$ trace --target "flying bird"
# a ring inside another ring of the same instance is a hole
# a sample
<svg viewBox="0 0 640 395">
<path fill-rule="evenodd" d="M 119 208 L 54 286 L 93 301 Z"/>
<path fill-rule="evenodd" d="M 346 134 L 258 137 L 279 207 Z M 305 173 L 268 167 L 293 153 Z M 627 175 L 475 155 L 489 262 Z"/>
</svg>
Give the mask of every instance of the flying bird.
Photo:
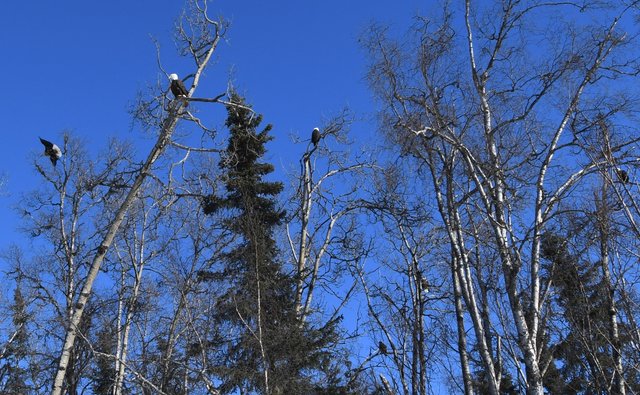
<svg viewBox="0 0 640 395">
<path fill-rule="evenodd" d="M 385 343 L 381 341 L 379 341 L 378 345 L 379 351 L 381 354 L 386 355 L 388 351 Z"/>
<path fill-rule="evenodd" d="M 175 74 L 170 74 L 169 78 L 171 79 L 170 89 L 173 94 L 176 98 L 183 97 L 181 98 L 186 98 L 188 95 L 188 91 L 185 86 L 183 82 L 179 79 L 177 74 L 173 73 Z"/>
<path fill-rule="evenodd" d="M 41 138 L 39 138 L 41 142 L 44 146 L 45 147 L 44 154 L 44 155 L 49 157 L 51 161 L 55 168 L 57 160 L 62 156 L 62 153 L 59 147 L 55 144 Z"/>
<path fill-rule="evenodd" d="M 314 145 L 314 147 L 316 147 L 321 138 L 321 134 L 319 128 L 314 128 L 312 132 L 311 140 Z"/>
<path fill-rule="evenodd" d="M 619 168 L 616 169 L 616 174 L 618 178 L 621 182 L 625 184 L 629 183 L 629 177 L 628 173 L 624 170 Z"/>
</svg>

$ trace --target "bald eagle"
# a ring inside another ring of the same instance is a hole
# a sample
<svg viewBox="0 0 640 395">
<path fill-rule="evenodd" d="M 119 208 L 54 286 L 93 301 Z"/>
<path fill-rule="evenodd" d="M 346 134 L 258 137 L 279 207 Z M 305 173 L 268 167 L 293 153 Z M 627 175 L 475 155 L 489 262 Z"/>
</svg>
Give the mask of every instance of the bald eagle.
<svg viewBox="0 0 640 395">
<path fill-rule="evenodd" d="M 387 347 L 385 343 L 381 341 L 379 341 L 378 345 L 379 351 L 381 354 L 386 355 L 388 351 Z"/>
<path fill-rule="evenodd" d="M 44 155 L 49 157 L 51 161 L 55 168 L 57 160 L 62 156 L 62 153 L 59 147 L 55 144 L 41 138 L 39 138 L 41 142 L 44 146 L 45 147 L 44 154 Z"/>
<path fill-rule="evenodd" d="M 312 132 L 311 140 L 314 145 L 314 147 L 316 147 L 321 138 L 321 136 L 319 128 L 314 128 Z"/>
<path fill-rule="evenodd" d="M 177 74 L 174 73 L 169 76 L 170 80 L 171 80 L 170 89 L 173 94 L 176 98 L 183 97 L 181 98 L 186 98 L 188 95 L 188 91 L 185 86 L 183 82 L 179 79 Z"/>
<path fill-rule="evenodd" d="M 619 180 L 624 184 L 630 183 L 629 182 L 629 177 L 628 173 L 624 170 L 619 168 L 616 169 L 616 174 Z"/>
<path fill-rule="evenodd" d="M 428 293 L 430 285 L 428 281 L 424 277 L 420 279 L 421 283 L 421 288 L 423 292 Z"/>
</svg>

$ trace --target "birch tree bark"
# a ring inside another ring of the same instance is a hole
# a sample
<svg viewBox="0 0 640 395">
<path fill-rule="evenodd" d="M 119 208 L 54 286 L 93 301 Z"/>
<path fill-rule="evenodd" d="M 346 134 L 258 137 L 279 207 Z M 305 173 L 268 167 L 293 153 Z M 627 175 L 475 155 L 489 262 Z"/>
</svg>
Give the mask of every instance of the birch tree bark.
<svg viewBox="0 0 640 395">
<path fill-rule="evenodd" d="M 375 166 L 356 160 L 350 163 L 351 158 L 344 158 L 349 154 L 339 153 L 332 153 L 330 149 L 322 148 L 334 141 L 344 144 L 347 120 L 346 115 L 342 114 L 329 121 L 322 129 L 322 138 L 319 146 L 306 150 L 300 161 L 300 172 L 297 176 L 298 191 L 290 200 L 293 214 L 287 222 L 287 236 L 290 254 L 296 268 L 296 311 L 302 323 L 306 321 L 313 309 L 314 296 L 318 287 L 325 283 L 322 272 L 335 270 L 322 264 L 328 260 L 328 256 L 336 256 L 332 252 L 339 240 L 336 236 L 337 229 L 346 224 L 363 208 L 363 204 L 357 200 L 357 193 L 362 185 L 356 180 L 366 178 L 366 173 Z M 340 313 L 340 305 L 330 314 L 332 320 Z M 344 298 L 339 305 L 345 304 L 348 298 Z M 348 185 L 348 189 L 339 189 Z M 343 275 L 343 271 L 336 276 Z"/>
<path fill-rule="evenodd" d="M 517 339 L 507 370 L 518 373 L 522 390 L 536 395 L 544 393 L 544 375 L 549 362 L 545 317 L 549 288 L 542 282 L 540 270 L 540 238 L 553 221 L 556 213 L 604 162 L 602 158 L 593 158 L 580 148 L 580 142 L 594 127 L 592 122 L 581 129 L 580 124 L 603 105 L 608 118 L 626 110 L 633 111 L 626 98 L 609 97 L 607 80 L 617 78 L 634 78 L 638 63 L 624 52 L 629 43 L 620 22 L 631 18 L 631 8 L 607 3 L 607 14 L 601 14 L 589 25 L 575 15 L 574 26 L 549 22 L 540 16 L 560 12 L 597 12 L 573 3 L 546 3 L 513 1 L 478 4 L 466 0 L 462 9 L 443 8 L 440 18 L 422 18 L 412 31 L 417 39 L 400 42 L 390 39 L 384 28 L 374 28 L 367 44 L 372 56 L 369 78 L 382 107 L 381 126 L 387 137 L 397 148 L 399 156 L 430 170 L 432 190 L 425 190 L 426 198 L 436 202 L 445 233 L 450 241 L 454 285 L 459 281 L 462 300 L 475 337 L 475 345 L 489 392 L 495 394 L 503 393 L 505 361 L 497 339 Z M 493 289 L 485 287 L 487 269 L 500 275 Z M 461 372 L 469 372 L 465 359 L 461 354 Z M 484 253 L 488 247 L 497 254 L 494 260 Z M 553 37 L 571 37 L 571 44 L 560 40 Z M 534 43 L 546 42 L 544 48 L 534 48 Z M 498 302 L 493 307 L 486 302 L 495 298 Z M 491 316 L 502 317 L 500 326 Z"/>
<path fill-rule="evenodd" d="M 136 199 L 145 180 L 151 173 L 152 167 L 170 142 L 173 133 L 180 119 L 187 104 L 187 100 L 174 100 L 170 104 L 155 143 L 139 171 L 126 196 L 111 221 L 106 228 L 103 239 L 92 261 L 80 293 L 71 312 L 66 334 L 53 384 L 52 395 L 62 395 L 64 379 L 67 372 L 70 355 L 77 337 L 78 327 L 83 315 L 87 302 L 91 295 L 94 284 L 108 249 L 111 245 L 127 212 Z M 196 67 L 192 84 L 188 97 L 192 96 L 197 88 L 202 74 L 206 68 L 214 52 L 221 37 L 221 24 L 208 18 L 206 4 L 202 9 L 196 1 L 197 8 L 195 17 L 199 17 L 199 24 L 203 29 L 197 38 L 198 42 L 194 42 L 192 37 L 188 36 L 186 31 L 182 30 L 183 45 L 186 45 L 193 57 Z M 199 45 L 198 49 L 193 45 Z"/>
</svg>

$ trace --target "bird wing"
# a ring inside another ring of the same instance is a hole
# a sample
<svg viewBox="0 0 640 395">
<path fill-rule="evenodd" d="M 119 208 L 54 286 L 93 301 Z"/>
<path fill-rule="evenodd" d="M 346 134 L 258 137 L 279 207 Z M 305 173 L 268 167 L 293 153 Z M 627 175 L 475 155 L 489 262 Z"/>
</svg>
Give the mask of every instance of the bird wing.
<svg viewBox="0 0 640 395">
<path fill-rule="evenodd" d="M 171 83 L 171 90 L 175 97 L 176 96 L 187 96 L 188 92 L 184 84 L 181 80 L 177 79 L 179 80 L 173 80 Z"/>
<path fill-rule="evenodd" d="M 52 148 L 54 144 L 50 142 L 39 137 L 39 138 L 41 142 L 45 147 L 46 149 L 50 149 Z"/>
<path fill-rule="evenodd" d="M 186 96 L 188 95 L 188 91 L 185 86 L 182 80 L 178 80 L 175 82 L 177 82 L 179 89 L 182 93 L 182 94 Z"/>
</svg>

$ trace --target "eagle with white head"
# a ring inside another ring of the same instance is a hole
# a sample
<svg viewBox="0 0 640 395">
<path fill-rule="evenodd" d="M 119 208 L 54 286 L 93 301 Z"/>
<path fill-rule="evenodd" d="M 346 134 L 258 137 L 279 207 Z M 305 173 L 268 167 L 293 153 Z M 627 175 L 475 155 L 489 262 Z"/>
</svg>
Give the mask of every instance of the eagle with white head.
<svg viewBox="0 0 640 395">
<path fill-rule="evenodd" d="M 314 147 L 316 147 L 320 140 L 322 136 L 321 135 L 319 128 L 314 128 L 312 132 L 311 140 L 314 145 Z"/>
<path fill-rule="evenodd" d="M 188 95 L 188 91 L 185 86 L 182 80 L 180 80 L 177 74 L 173 73 L 174 74 L 170 74 L 169 79 L 171 80 L 170 89 L 173 94 L 176 98 L 181 98 L 179 97 L 186 98 Z"/>
<path fill-rule="evenodd" d="M 57 160 L 61 158 L 62 154 L 62 153 L 59 147 L 55 144 L 44 139 L 40 138 L 41 143 L 45 146 L 44 155 L 49 157 L 51 161 L 55 168 Z"/>
</svg>

